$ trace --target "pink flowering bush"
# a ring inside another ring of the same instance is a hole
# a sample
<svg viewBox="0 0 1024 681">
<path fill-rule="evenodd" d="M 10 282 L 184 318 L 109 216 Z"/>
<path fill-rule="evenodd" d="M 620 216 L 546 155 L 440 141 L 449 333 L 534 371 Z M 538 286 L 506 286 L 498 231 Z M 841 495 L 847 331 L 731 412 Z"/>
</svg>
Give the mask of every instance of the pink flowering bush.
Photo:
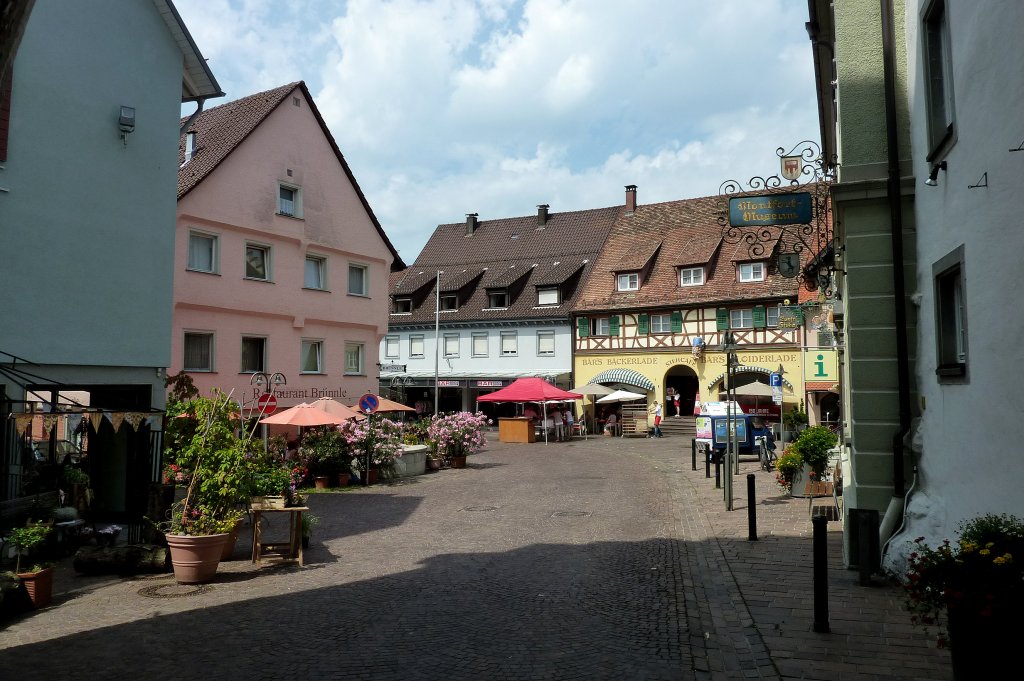
<svg viewBox="0 0 1024 681">
<path fill-rule="evenodd" d="M 479 452 L 486 444 L 486 439 L 483 432 L 487 424 L 487 417 L 481 412 L 457 412 L 451 414 L 434 416 L 428 428 L 428 437 L 435 444 L 438 453 L 445 456 L 464 456 Z"/>
<path fill-rule="evenodd" d="M 403 453 L 401 425 L 389 419 L 377 417 L 359 421 L 349 420 L 339 427 L 339 431 L 348 446 L 348 450 L 358 463 L 364 461 L 368 450 L 370 454 L 371 466 L 378 468 L 391 466 Z"/>
</svg>

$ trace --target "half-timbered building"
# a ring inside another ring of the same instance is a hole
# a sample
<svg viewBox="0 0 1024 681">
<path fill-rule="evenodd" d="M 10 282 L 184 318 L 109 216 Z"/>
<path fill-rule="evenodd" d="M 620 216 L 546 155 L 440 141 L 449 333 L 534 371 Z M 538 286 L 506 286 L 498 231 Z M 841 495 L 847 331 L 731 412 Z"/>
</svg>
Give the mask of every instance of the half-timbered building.
<svg viewBox="0 0 1024 681">
<path fill-rule="evenodd" d="M 696 401 L 718 400 L 727 378 L 726 330 L 732 332 L 738 364 L 734 381 L 737 386 L 769 382 L 768 377 L 782 366 L 783 405 L 774 404 L 772 395 L 739 398 L 748 413 L 759 413 L 776 422 L 782 410 L 797 406 L 804 396 L 800 338 L 803 321 L 791 313 L 798 308 L 798 283 L 777 271 L 777 253 L 786 247 L 778 233 L 764 243 L 764 250 L 755 256 L 747 243 L 729 243 L 718 221 L 720 197 L 707 197 L 638 206 L 635 185 L 626 187 L 626 203 L 574 309 L 575 379 L 578 384 L 593 382 L 647 391 L 649 402 L 664 402 L 666 417 L 692 418 Z"/>
</svg>

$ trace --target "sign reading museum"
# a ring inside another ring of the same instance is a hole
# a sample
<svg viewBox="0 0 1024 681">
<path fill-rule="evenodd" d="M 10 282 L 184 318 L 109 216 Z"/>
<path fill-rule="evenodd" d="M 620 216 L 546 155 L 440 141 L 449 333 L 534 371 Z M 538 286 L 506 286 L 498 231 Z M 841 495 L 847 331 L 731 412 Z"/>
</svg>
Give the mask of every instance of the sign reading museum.
<svg viewBox="0 0 1024 681">
<path fill-rule="evenodd" d="M 811 194 L 805 193 L 780 194 L 764 196 L 731 197 L 729 204 L 729 224 L 734 227 L 779 225 L 792 224 L 810 224 L 812 217 L 812 203 Z"/>
</svg>

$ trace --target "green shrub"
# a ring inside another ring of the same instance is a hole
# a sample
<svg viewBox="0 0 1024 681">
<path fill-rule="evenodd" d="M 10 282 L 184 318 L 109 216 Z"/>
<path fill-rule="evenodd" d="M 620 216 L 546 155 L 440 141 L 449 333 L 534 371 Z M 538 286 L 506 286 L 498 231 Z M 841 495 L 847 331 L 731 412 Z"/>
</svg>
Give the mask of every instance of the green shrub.
<svg viewBox="0 0 1024 681">
<path fill-rule="evenodd" d="M 795 451 L 792 445 L 788 445 L 781 456 L 776 461 L 775 466 L 777 483 L 787 491 L 791 491 L 792 484 L 795 474 L 801 467 L 803 462 L 799 453 Z"/>
<path fill-rule="evenodd" d="M 826 427 L 818 425 L 810 427 L 801 432 L 792 445 L 793 450 L 800 456 L 802 463 L 808 464 L 818 476 L 822 475 L 827 467 L 831 451 L 838 442 L 838 436 Z"/>
</svg>

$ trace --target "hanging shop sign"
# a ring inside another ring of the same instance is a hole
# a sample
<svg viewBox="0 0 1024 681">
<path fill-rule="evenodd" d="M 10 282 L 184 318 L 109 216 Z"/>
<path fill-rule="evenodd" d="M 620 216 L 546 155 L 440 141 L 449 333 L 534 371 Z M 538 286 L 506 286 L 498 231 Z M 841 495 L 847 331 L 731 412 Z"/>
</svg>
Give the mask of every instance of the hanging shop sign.
<svg viewBox="0 0 1024 681">
<path fill-rule="evenodd" d="M 755 196 L 733 197 L 729 199 L 729 222 L 732 227 L 765 226 L 795 224 L 809 224 L 812 219 L 812 198 L 809 192 L 787 194 L 778 194 L 766 196 Z"/>
<path fill-rule="evenodd" d="M 487 388 L 499 388 L 504 386 L 504 382 L 501 380 L 477 380 L 475 383 L 476 387 Z"/>
</svg>

